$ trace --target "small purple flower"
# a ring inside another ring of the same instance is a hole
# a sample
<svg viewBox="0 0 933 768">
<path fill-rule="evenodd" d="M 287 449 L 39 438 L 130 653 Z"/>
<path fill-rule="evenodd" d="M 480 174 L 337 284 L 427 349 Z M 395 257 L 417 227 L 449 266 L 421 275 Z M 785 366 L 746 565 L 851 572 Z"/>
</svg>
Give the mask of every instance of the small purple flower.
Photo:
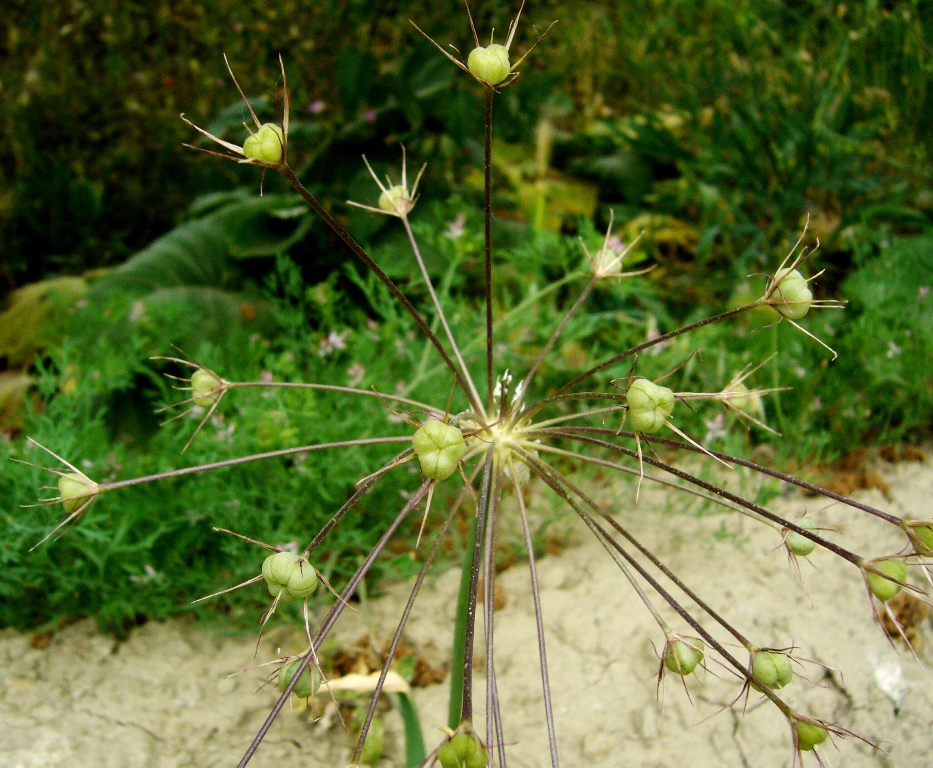
<svg viewBox="0 0 933 768">
<path fill-rule="evenodd" d="M 712 419 L 705 419 L 704 421 L 708 431 L 704 439 L 704 443 L 708 444 L 714 441 L 723 438 L 728 434 L 725 428 L 725 419 L 724 415 L 721 411 Z"/>
<path fill-rule="evenodd" d="M 325 102 L 320 99 L 316 99 L 310 103 L 308 107 L 308 111 L 313 114 L 318 114 L 324 110 L 326 106 Z"/>
<path fill-rule="evenodd" d="M 366 122 L 372 124 L 376 123 L 377 119 L 377 113 L 374 109 L 370 109 L 365 112 L 363 116 Z"/>
<path fill-rule="evenodd" d="M 929 295 L 930 291 L 930 286 L 920 286 L 918 290 L 918 299 L 921 300 L 925 299 Z"/>
<path fill-rule="evenodd" d="M 465 230 L 466 215 L 460 212 L 454 220 L 448 223 L 444 233 L 444 236 L 452 240 L 458 239 L 464 234 Z"/>
</svg>

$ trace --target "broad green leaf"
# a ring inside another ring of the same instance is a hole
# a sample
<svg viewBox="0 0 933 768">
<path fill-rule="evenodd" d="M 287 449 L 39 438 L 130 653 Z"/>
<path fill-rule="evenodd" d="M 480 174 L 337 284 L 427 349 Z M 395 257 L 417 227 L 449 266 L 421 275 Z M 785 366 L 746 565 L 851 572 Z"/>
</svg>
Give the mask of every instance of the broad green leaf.
<svg viewBox="0 0 933 768">
<path fill-rule="evenodd" d="M 5 358 L 9 367 L 16 367 L 30 363 L 37 352 L 48 344 L 59 341 L 64 331 L 68 313 L 87 292 L 88 288 L 86 281 L 78 277 L 58 277 L 22 287 L 11 294 L 8 307 L 0 316 L 0 357 Z"/>
<path fill-rule="evenodd" d="M 94 294 L 101 295 L 117 290 L 143 295 L 162 288 L 187 285 L 232 288 L 239 274 L 236 259 L 270 256 L 283 252 L 305 235 L 311 223 L 309 215 L 299 216 L 294 215 L 295 199 L 287 196 L 270 195 L 243 199 L 231 195 L 232 201 L 203 217 L 181 224 L 103 278 L 94 288 Z M 214 201 L 201 199 L 199 205 L 209 208 Z"/>
</svg>

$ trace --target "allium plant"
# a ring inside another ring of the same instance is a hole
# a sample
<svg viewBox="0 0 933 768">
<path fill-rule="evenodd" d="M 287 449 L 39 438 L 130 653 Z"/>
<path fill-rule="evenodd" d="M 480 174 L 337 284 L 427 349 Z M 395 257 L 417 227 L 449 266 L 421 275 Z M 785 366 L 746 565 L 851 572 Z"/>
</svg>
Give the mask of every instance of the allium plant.
<svg viewBox="0 0 933 768">
<path fill-rule="evenodd" d="M 376 261 L 306 189 L 289 164 L 289 95 L 283 63 L 281 122 L 261 124 L 240 89 L 254 124 L 243 145 L 235 145 L 188 123 L 225 150 L 205 152 L 280 174 L 355 255 L 373 272 L 416 323 L 452 377 L 455 389 L 447 402 L 425 403 L 395 394 L 310 383 L 236 382 L 189 359 L 168 358 L 188 368 L 190 397 L 176 405 L 207 410 L 192 440 L 227 396 L 249 388 L 287 387 L 338 391 L 348 399 L 375 398 L 400 413 L 410 428 L 406 434 L 295 447 L 109 483 L 97 483 L 53 453 L 66 469 L 46 468 L 58 476 L 58 496 L 41 503 L 61 503 L 68 515 L 45 539 L 79 521 L 99 495 L 137 484 L 312 451 L 350 450 L 360 445 L 397 444 L 399 453 L 358 482 L 358 488 L 297 554 L 235 534 L 272 552 L 256 564 L 257 576 L 233 589 L 263 581 L 271 598 L 264 625 L 282 600 L 303 600 L 308 647 L 303 654 L 270 662 L 283 692 L 239 764 L 246 766 L 291 695 L 312 696 L 327 672 L 319 662 L 319 650 L 378 557 L 409 515 L 428 515 L 435 490 L 441 482 L 460 487 L 440 526 L 424 544 L 423 564 L 399 620 L 351 761 L 358 763 L 398 645 L 421 588 L 456 515 L 471 500 L 475 508 L 454 632 L 450 714 L 442 741 L 429 745 L 422 765 L 467 768 L 506 764 L 512 749 L 497 690 L 494 627 L 495 549 L 504 517 L 519 521 L 526 546 L 537 627 L 542 693 L 552 766 L 559 766 L 560 735 L 555 728 L 546 649 L 546 625 L 540 604 L 535 558 L 522 486 L 534 482 L 550 488 L 600 543 L 658 624 L 659 678 L 675 677 L 687 687 L 696 669 L 713 663 L 736 678 L 735 705 L 755 694 L 778 709 L 785 719 L 795 763 L 810 752 L 822 766 L 821 748 L 829 739 L 856 735 L 819 713 L 796 711 L 778 692 L 795 680 L 795 649 L 771 647 L 772 638 L 748 638 L 727 616 L 692 589 L 690 574 L 676 575 L 628 530 L 624 516 L 609 515 L 593 498 L 595 493 L 557 467 L 590 464 L 638 478 L 635 501 L 643 481 L 719 503 L 770 528 L 794 565 L 820 547 L 853 565 L 853 577 L 863 579 L 872 612 L 898 623 L 887 602 L 903 589 L 924 596 L 909 580 L 908 567 L 922 567 L 933 550 L 933 522 L 903 519 L 756 463 L 702 447 L 677 426 L 678 416 L 694 400 L 707 400 L 763 428 L 762 390 L 745 385 L 758 368 L 739 372 L 716 393 L 677 392 L 672 385 L 680 367 L 654 381 L 638 374 L 638 353 L 709 324 L 726 322 L 753 309 L 771 308 L 775 321 L 799 325 L 813 308 L 842 306 L 837 302 L 815 300 L 801 269 L 808 252 L 801 238 L 763 283 L 761 295 L 751 303 L 652 338 L 615 354 L 546 394 L 536 390 L 536 376 L 570 321 L 600 281 L 640 278 L 641 271 L 623 271 L 626 252 L 614 247 L 610 228 L 598 253 L 584 253 L 587 281 L 521 379 L 497 368 L 493 311 L 493 245 L 491 225 L 491 149 L 495 95 L 519 79 L 521 64 L 545 35 L 516 58 L 513 51 L 521 9 L 503 41 L 483 46 L 466 7 L 476 48 L 465 59 L 430 41 L 477 84 L 485 114 L 485 355 L 474 360 L 454 335 L 432 281 L 410 222 L 418 201 L 419 173 L 411 187 L 403 148 L 400 178 L 383 184 L 364 158 L 379 190 L 374 205 L 352 204 L 400 220 L 430 298 L 429 306 L 417 307 Z M 659 458 L 658 448 L 710 458 L 728 470 L 737 465 L 860 510 L 902 530 L 905 544 L 900 552 L 869 557 L 827 539 L 809 517 L 794 521 Z M 422 479 L 407 492 L 407 501 L 348 582 L 331 588 L 314 564 L 319 545 L 377 483 L 402 465 L 418 460 Z M 474 701 L 474 646 L 481 583 L 486 656 L 485 702 Z M 336 596 L 326 616 L 312 627 L 307 600 L 320 582 Z M 476 733 L 472 720 L 484 709 L 485 733 Z"/>
</svg>

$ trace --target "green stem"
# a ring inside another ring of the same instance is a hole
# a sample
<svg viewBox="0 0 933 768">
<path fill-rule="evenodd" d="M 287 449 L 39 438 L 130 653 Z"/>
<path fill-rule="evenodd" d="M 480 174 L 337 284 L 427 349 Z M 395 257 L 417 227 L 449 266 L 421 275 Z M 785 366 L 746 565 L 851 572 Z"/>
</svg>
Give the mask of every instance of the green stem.
<svg viewBox="0 0 933 768">
<path fill-rule="evenodd" d="M 472 560 L 465 556 L 462 570 L 457 602 L 454 631 L 448 721 L 448 726 L 452 729 L 456 729 L 461 721 L 461 712 L 463 699 L 464 677 L 464 663 L 466 644 L 466 629 L 467 625 L 472 565 Z M 476 533 L 475 529 L 470 529 L 464 553 L 471 553 L 475 547 Z"/>
<path fill-rule="evenodd" d="M 472 556 L 469 595 L 466 607 L 466 616 L 465 639 L 463 657 L 463 689 L 460 721 L 471 721 L 473 713 L 473 656 L 475 632 L 478 584 L 483 555 L 484 534 L 490 505 L 493 481 L 493 460 L 495 445 L 490 445 L 486 453 L 480 497 L 477 509 L 474 544 Z"/>
<path fill-rule="evenodd" d="M 414 701 L 406 693 L 398 693 L 397 706 L 404 725 L 405 738 L 406 768 L 416 768 L 425 762 L 427 755 L 420 719 Z"/>
</svg>

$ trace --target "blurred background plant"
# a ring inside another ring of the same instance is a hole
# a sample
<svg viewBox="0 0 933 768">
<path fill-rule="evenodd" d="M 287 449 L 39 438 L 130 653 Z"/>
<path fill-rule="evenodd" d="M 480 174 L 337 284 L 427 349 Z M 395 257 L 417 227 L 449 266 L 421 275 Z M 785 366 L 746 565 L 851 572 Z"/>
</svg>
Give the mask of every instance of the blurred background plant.
<svg viewBox="0 0 933 768">
<path fill-rule="evenodd" d="M 100 477 L 144 474 L 169 467 L 195 424 L 186 418 L 160 430 L 155 409 L 176 399 L 151 356 L 172 354 L 173 343 L 229 378 L 310 380 L 365 387 L 387 380 L 429 402 L 444 402 L 450 383 L 427 354 L 385 355 L 414 328 L 272 174 L 260 198 L 253 169 L 206 161 L 178 146 L 191 136 L 177 112 L 216 117 L 207 130 L 240 142 L 244 112 L 219 56 L 225 51 L 260 118 L 276 117 L 276 95 L 268 90 L 281 51 L 292 79 L 291 162 L 307 185 L 356 235 L 416 300 L 422 291 L 399 230 L 344 203 L 373 197 L 362 153 L 381 171 L 396 168 L 401 141 L 415 163 L 429 163 L 414 226 L 461 339 L 473 332 L 481 285 L 482 222 L 471 212 L 482 198 L 480 118 L 466 85 L 412 28 L 407 18 L 468 49 L 461 16 L 438 4 L 369 2 L 109 3 L 96 0 L 40 4 L 10 0 L 0 36 L 0 290 L 5 296 L 0 322 L 0 416 L 4 433 L 0 458 L 28 457 L 22 434 L 85 460 Z M 544 388 L 618 349 L 741 302 L 760 291 L 760 272 L 788 250 L 807 217 L 822 246 L 807 269 L 828 271 L 817 281 L 818 296 L 850 299 L 848 310 L 813 317 L 811 329 L 841 352 L 832 365 L 818 346 L 784 326 L 767 329 L 753 312 L 725 331 L 714 326 L 639 362 L 640 373 L 655 377 L 701 346 L 705 364 L 685 368 L 683 387 L 716 392 L 741 368 L 780 349 L 781 357 L 757 374 L 763 386 L 794 386 L 768 400 L 766 420 L 786 436 L 728 431 L 702 408 L 682 421 L 684 430 L 732 453 L 770 444 L 781 460 L 809 467 L 837 457 L 856 442 L 919 441 L 933 424 L 933 204 L 932 184 L 933 14 L 922 0 L 852 3 L 695 0 L 565 3 L 552 0 L 529 9 L 539 27 L 560 18 L 560 31 L 543 42 L 534 77 L 522 78 L 497 101 L 494 189 L 500 324 L 519 371 L 529 365 L 572 295 L 563 277 L 585 261 L 577 237 L 593 252 L 613 210 L 622 243 L 643 233 L 631 261 L 657 267 L 645 280 L 598 288 L 567 329 L 557 361 L 539 375 Z M 0 472 L 7 505 L 0 516 L 0 625 L 36 627 L 80 612 L 119 632 L 138 620 L 169 615 L 222 582 L 235 583 L 255 570 L 241 541 L 219 539 L 209 526 L 247 527 L 261 540 L 284 543 L 315 527 L 361 475 L 366 451 L 323 465 L 317 456 L 211 474 L 185 487 L 184 501 L 147 485 L 96 501 L 93 514 L 53 547 L 26 552 L 48 530 L 52 512 L 19 510 L 33 499 L 38 473 Z M 227 399 L 208 440 L 194 443 L 191 461 L 297 444 L 312 431 L 322 441 L 338 401 L 320 393 L 238 394 Z M 390 506 L 373 494 L 358 522 L 329 541 L 335 568 L 369 549 Z M 213 603 L 206 612 L 252 621 L 261 602 L 243 591 Z M 371 408 L 339 413 L 366 434 L 393 415 L 375 400 Z M 505 30 L 512 7 L 475 8 L 477 26 Z M 407 574 L 414 562 L 404 548 L 388 566 Z"/>
</svg>

